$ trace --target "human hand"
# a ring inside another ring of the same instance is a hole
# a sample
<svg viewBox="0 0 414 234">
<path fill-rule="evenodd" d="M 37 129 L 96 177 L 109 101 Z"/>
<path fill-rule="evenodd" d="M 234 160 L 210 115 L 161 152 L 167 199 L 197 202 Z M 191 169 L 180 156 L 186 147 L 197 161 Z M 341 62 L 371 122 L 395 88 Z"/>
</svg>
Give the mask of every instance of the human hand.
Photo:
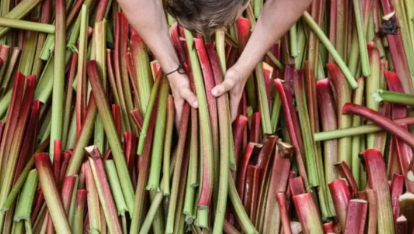
<svg viewBox="0 0 414 234">
<path fill-rule="evenodd" d="M 211 92 L 214 97 L 218 97 L 222 95 L 227 92 L 229 92 L 230 102 L 230 107 L 232 122 L 236 118 L 240 101 L 242 96 L 243 90 L 248 77 L 249 77 L 249 72 L 243 69 L 236 64 L 228 70 L 222 83 L 214 87 Z"/>
<path fill-rule="evenodd" d="M 187 101 L 190 105 L 190 106 L 194 108 L 198 108 L 198 104 L 196 95 L 194 94 L 190 88 L 190 85 L 189 80 L 186 74 L 181 74 L 177 72 L 175 72 L 167 76 L 174 99 L 175 109 L 175 121 L 177 128 L 179 125 L 181 120 L 183 107 L 185 101 Z"/>
</svg>

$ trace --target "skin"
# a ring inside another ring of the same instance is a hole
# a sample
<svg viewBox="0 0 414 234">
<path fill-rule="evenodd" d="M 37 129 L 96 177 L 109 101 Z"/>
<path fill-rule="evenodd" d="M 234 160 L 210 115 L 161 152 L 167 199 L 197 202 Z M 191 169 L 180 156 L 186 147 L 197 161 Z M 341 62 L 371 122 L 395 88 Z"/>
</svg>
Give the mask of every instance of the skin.
<svg viewBox="0 0 414 234">
<path fill-rule="evenodd" d="M 211 92 L 213 96 L 218 97 L 227 92 L 230 94 L 230 103 L 232 119 L 236 118 L 238 106 L 241 99 L 243 89 L 249 76 L 272 45 L 286 33 L 290 28 L 301 16 L 313 0 L 267 0 L 260 16 L 248 42 L 242 54 L 234 66 L 228 69 L 223 82 L 215 87 Z M 165 17 L 161 1 L 157 0 L 117 0 L 130 23 L 142 38 L 158 60 L 164 72 L 167 73 L 176 69 L 179 65 L 179 61 L 169 36 L 167 23 Z M 186 101 L 194 108 L 198 108 L 197 98 L 190 88 L 188 76 L 176 72 L 168 76 L 168 78 L 174 98 L 176 113 L 176 125 L 180 120 L 184 102 Z"/>
</svg>

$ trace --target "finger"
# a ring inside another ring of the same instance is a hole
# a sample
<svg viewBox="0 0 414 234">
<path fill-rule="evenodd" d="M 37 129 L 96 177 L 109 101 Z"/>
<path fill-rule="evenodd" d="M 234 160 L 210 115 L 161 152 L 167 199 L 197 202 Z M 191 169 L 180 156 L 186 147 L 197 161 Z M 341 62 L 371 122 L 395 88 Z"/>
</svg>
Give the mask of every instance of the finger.
<svg viewBox="0 0 414 234">
<path fill-rule="evenodd" d="M 236 82 L 235 78 L 231 77 L 227 78 L 220 84 L 213 88 L 211 92 L 213 96 L 217 97 L 220 96 L 225 93 L 232 89 L 235 86 Z"/>
<path fill-rule="evenodd" d="M 183 108 L 184 100 L 180 98 L 174 98 L 175 112 L 175 124 L 177 129 L 179 129 L 180 122 L 182 117 L 182 112 Z"/>
<path fill-rule="evenodd" d="M 231 114 L 232 122 L 236 119 L 238 112 L 238 108 L 240 103 L 241 97 L 241 95 L 231 95 L 230 100 L 230 110 Z"/>
<path fill-rule="evenodd" d="M 190 105 L 190 106 L 194 108 L 198 108 L 198 104 L 197 97 L 189 88 L 187 88 L 180 91 L 181 93 L 181 97 L 185 99 Z"/>
</svg>

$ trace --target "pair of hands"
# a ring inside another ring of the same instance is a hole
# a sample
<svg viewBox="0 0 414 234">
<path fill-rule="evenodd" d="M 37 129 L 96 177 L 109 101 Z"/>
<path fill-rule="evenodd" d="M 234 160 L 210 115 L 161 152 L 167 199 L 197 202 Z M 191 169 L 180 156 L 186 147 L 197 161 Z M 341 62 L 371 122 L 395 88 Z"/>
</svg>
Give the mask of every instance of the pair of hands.
<svg viewBox="0 0 414 234">
<path fill-rule="evenodd" d="M 234 120 L 237 116 L 238 107 L 241 99 L 243 90 L 248 77 L 249 77 L 249 73 L 239 68 L 236 64 L 227 71 L 224 81 L 220 84 L 218 84 L 213 88 L 211 92 L 214 97 L 219 97 L 229 91 L 230 103 L 230 108 L 232 120 Z M 189 80 L 187 75 L 176 72 L 168 76 L 168 78 L 174 99 L 176 112 L 176 124 L 180 123 L 184 102 L 186 101 L 194 108 L 198 108 L 197 98 L 190 88 Z"/>
</svg>

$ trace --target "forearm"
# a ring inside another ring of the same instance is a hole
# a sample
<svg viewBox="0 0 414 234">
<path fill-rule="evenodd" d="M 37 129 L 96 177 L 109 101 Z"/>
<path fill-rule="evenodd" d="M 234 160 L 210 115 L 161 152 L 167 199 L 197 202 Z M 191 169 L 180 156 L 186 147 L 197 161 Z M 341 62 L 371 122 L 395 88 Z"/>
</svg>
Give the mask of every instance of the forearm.
<svg viewBox="0 0 414 234">
<path fill-rule="evenodd" d="M 239 67 L 245 69 L 247 73 L 250 73 L 261 60 L 272 45 L 285 34 L 300 17 L 310 4 L 312 0 L 269 0 L 265 5 L 249 40 L 238 62 Z"/>
<path fill-rule="evenodd" d="M 172 45 L 168 31 L 168 28 L 163 9 L 162 8 L 161 1 L 157 0 L 118 0 L 119 3 L 125 15 L 132 26 L 142 38 L 148 47 L 157 59 L 165 72 L 168 72 L 175 69 L 179 63 L 178 58 Z"/>
</svg>

